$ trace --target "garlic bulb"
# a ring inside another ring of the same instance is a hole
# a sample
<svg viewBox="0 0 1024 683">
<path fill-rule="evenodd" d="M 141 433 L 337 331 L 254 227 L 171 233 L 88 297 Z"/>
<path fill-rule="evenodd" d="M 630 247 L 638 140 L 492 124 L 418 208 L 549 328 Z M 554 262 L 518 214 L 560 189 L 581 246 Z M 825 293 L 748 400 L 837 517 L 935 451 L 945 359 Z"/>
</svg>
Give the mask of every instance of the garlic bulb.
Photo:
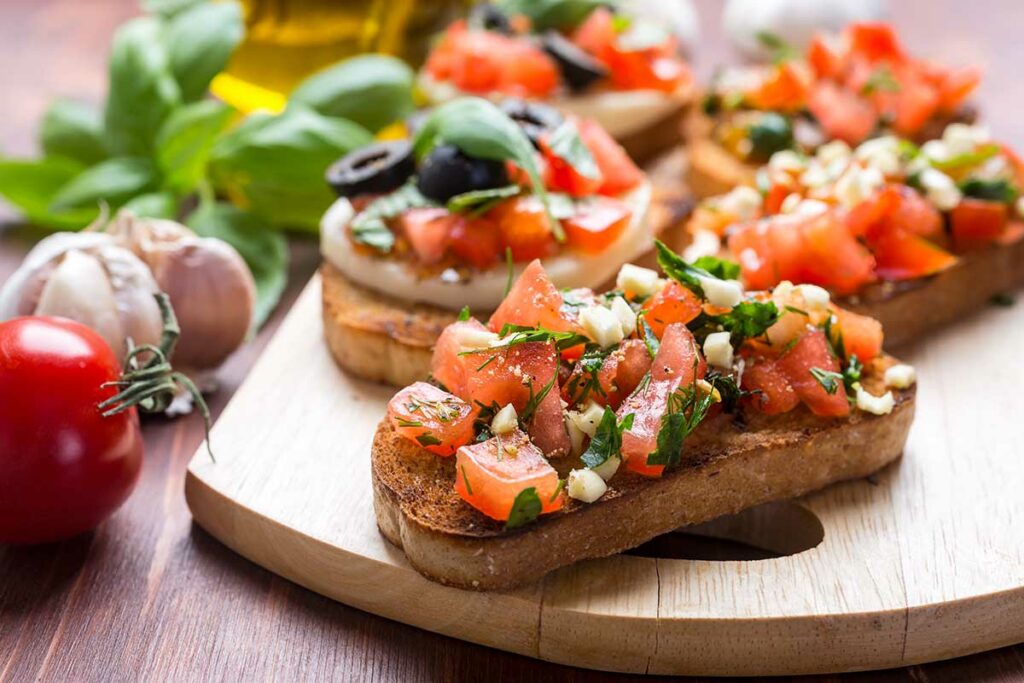
<svg viewBox="0 0 1024 683">
<path fill-rule="evenodd" d="M 129 340 L 136 345 L 159 343 L 162 327 L 161 315 L 153 295 L 160 290 L 148 267 L 130 251 L 117 245 L 112 237 L 99 233 L 56 233 L 39 242 L 0 290 L 0 320 L 26 315 L 46 315 L 66 317 L 87 325 L 96 330 L 120 356 L 127 352 Z"/>
<path fill-rule="evenodd" d="M 181 329 L 181 338 L 176 349 L 174 361 L 178 369 L 201 370 L 218 366 L 245 341 L 252 325 L 255 303 L 255 282 L 245 262 L 234 248 L 219 239 L 199 237 L 185 226 L 170 220 L 142 219 L 122 210 L 104 229 L 104 233 L 135 254 L 148 265 L 159 288 L 169 296 Z"/>
<path fill-rule="evenodd" d="M 729 0 L 723 14 L 723 27 L 734 46 L 747 56 L 758 59 L 771 58 L 770 50 L 762 42 L 759 35 L 770 34 L 797 48 L 804 48 L 817 32 L 837 32 L 849 22 L 880 18 L 883 8 L 883 0 Z"/>
</svg>

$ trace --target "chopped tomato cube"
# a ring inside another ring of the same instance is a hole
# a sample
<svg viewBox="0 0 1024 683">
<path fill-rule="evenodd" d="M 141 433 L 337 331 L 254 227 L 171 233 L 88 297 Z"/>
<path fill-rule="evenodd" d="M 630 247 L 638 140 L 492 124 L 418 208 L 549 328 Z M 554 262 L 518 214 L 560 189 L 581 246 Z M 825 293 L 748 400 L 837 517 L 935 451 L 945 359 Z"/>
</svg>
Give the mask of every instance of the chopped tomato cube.
<svg viewBox="0 0 1024 683">
<path fill-rule="evenodd" d="M 462 220 L 460 216 L 452 213 L 443 208 L 411 208 L 402 213 L 398 220 L 399 226 L 419 260 L 425 264 L 434 264 L 442 260 L 447 249 L 449 236 L 455 225 Z"/>
<path fill-rule="evenodd" d="M 780 369 L 774 360 L 764 359 L 746 367 L 742 376 L 742 386 L 745 391 L 755 392 L 745 398 L 746 402 L 753 407 L 769 415 L 784 413 L 793 409 L 800 403 L 800 399 L 786 376 Z"/>
<path fill-rule="evenodd" d="M 764 211 L 766 215 L 776 214 L 780 212 L 782 204 L 786 198 L 791 193 L 791 189 L 783 185 L 775 183 L 771 186 L 764 198 Z"/>
<path fill-rule="evenodd" d="M 881 353 L 884 336 L 881 323 L 876 319 L 849 311 L 833 305 L 831 308 L 836 320 L 832 327 L 833 334 L 832 343 L 836 344 L 841 333 L 847 359 L 854 355 L 862 362 L 866 363 L 871 361 Z"/>
<path fill-rule="evenodd" d="M 637 339 L 627 339 L 616 350 L 609 354 L 596 373 L 590 373 L 577 364 L 563 386 L 563 395 L 569 405 L 576 405 L 591 399 L 600 404 L 617 409 L 624 399 L 633 392 L 651 367 L 651 358 L 644 342 Z"/>
<path fill-rule="evenodd" d="M 605 49 L 614 44 L 617 36 L 613 13 L 606 7 L 599 7 L 588 15 L 572 35 L 572 41 L 583 50 L 593 55 L 601 55 Z"/>
<path fill-rule="evenodd" d="M 1008 208 L 1005 203 L 966 197 L 950 212 L 950 221 L 954 245 L 958 251 L 966 251 L 984 246 L 998 239 L 1002 234 L 1007 224 Z"/>
<path fill-rule="evenodd" d="M 890 230 L 871 239 L 870 245 L 876 261 L 876 274 L 886 280 L 907 280 L 934 274 L 951 267 L 957 260 L 955 256 L 924 238 L 901 230 Z"/>
<path fill-rule="evenodd" d="M 587 119 L 580 119 L 578 123 L 579 134 L 593 156 L 604 180 L 597 192 L 606 195 L 618 195 L 639 185 L 644 179 L 644 175 L 621 146 L 597 122 Z"/>
<path fill-rule="evenodd" d="M 538 196 L 529 195 L 511 198 L 500 203 L 488 212 L 487 216 L 497 222 L 501 234 L 503 246 L 511 250 L 513 260 L 519 262 L 546 257 L 554 251 L 555 243 L 550 217 Z"/>
<path fill-rule="evenodd" d="M 668 409 L 672 394 L 681 387 L 694 387 L 696 381 L 706 373 L 706 364 L 689 329 L 684 324 L 678 323 L 669 326 L 666 330 L 658 352 L 652 362 L 649 381 L 640 383 L 636 390 L 623 402 L 617 411 L 617 417 L 621 420 L 631 413 L 634 417 L 632 427 L 623 433 L 622 444 L 622 457 L 627 468 L 644 476 L 658 477 L 663 473 L 664 465 L 647 464 L 648 455 L 656 451 L 658 434 L 662 424 L 662 419 Z"/>
<path fill-rule="evenodd" d="M 844 89 L 829 81 L 820 81 L 813 86 L 808 99 L 807 106 L 829 138 L 842 140 L 852 145 L 858 144 L 869 136 L 874 131 L 878 118 L 873 106 L 854 92 Z"/>
<path fill-rule="evenodd" d="M 829 39 L 817 34 L 811 41 L 807 50 L 807 59 L 817 78 L 825 78 L 834 79 L 840 77 L 844 68 L 844 60 L 841 54 L 829 44 Z"/>
<path fill-rule="evenodd" d="M 755 108 L 764 110 L 795 111 L 803 108 L 807 100 L 809 85 L 805 72 L 801 73 L 796 65 L 787 61 L 773 66 L 769 77 L 762 82 L 757 89 L 746 94 L 747 98 Z"/>
<path fill-rule="evenodd" d="M 431 373 L 435 379 L 445 386 L 450 392 L 467 400 L 471 398 L 466 391 L 470 370 L 480 363 L 471 355 L 463 355 L 463 337 L 489 332 L 476 318 L 465 321 L 458 321 L 447 326 L 442 332 L 434 346 Z"/>
<path fill-rule="evenodd" d="M 480 270 L 485 270 L 495 265 L 502 257 L 503 250 L 501 233 L 496 223 L 485 217 L 471 218 L 467 217 L 454 224 L 449 235 L 449 248 L 458 258 Z"/>
<path fill-rule="evenodd" d="M 632 212 L 628 204 L 610 197 L 597 196 L 591 201 L 581 204 L 574 215 L 561 221 L 568 243 L 587 253 L 600 253 L 610 246 L 630 223 Z"/>
<path fill-rule="evenodd" d="M 659 339 L 663 337 L 667 327 L 674 323 L 686 323 L 696 318 L 703 311 L 701 299 L 691 291 L 676 281 L 672 280 L 667 283 L 643 305 L 643 319 Z"/>
<path fill-rule="evenodd" d="M 946 72 L 939 86 L 939 105 L 942 110 L 949 112 L 954 111 L 966 101 L 978 86 L 982 78 L 982 70 L 976 66 L 968 66 Z"/>
<path fill-rule="evenodd" d="M 853 293 L 874 279 L 874 259 L 871 254 L 849 231 L 832 212 L 807 218 L 800 227 L 804 251 L 804 277 L 798 281 L 824 286 L 841 294 Z"/>
<path fill-rule="evenodd" d="M 511 324 L 532 327 L 540 327 L 559 332 L 575 331 L 579 329 L 575 315 L 564 308 L 562 295 L 549 278 L 539 260 L 533 260 L 526 268 L 513 285 L 508 294 L 490 318 L 488 325 L 494 332 L 500 332 L 504 325 Z"/>
<path fill-rule="evenodd" d="M 518 39 L 509 45 L 510 51 L 503 55 L 499 89 L 505 94 L 527 97 L 543 97 L 551 93 L 558 87 L 560 80 L 558 67 L 550 56 L 524 40 Z"/>
<path fill-rule="evenodd" d="M 469 443 L 473 438 L 474 411 L 471 405 L 458 397 L 425 382 L 416 382 L 397 393 L 388 403 L 388 415 L 397 432 L 405 438 L 438 455 L 447 456 L 453 455 L 459 447 Z"/>
<path fill-rule="evenodd" d="M 889 104 L 883 104 L 879 109 L 882 114 L 891 117 L 893 130 L 902 135 L 912 137 L 934 116 L 940 105 L 940 95 L 938 89 L 925 81 L 921 75 L 912 69 L 897 70 L 897 81 L 900 87 L 894 92 L 877 92 L 874 97 Z"/>
<path fill-rule="evenodd" d="M 547 134 L 542 137 L 540 144 L 546 163 L 546 172 L 544 176 L 544 181 L 547 188 L 553 191 L 565 192 L 574 197 L 586 197 L 597 193 L 604 180 L 599 168 L 592 178 L 579 173 L 572 164 L 553 153 L 547 142 Z"/>
<path fill-rule="evenodd" d="M 873 225 L 869 226 L 862 234 L 870 241 L 880 234 L 894 230 L 918 235 L 934 241 L 944 240 L 944 227 L 941 213 L 914 189 L 904 185 L 888 185 L 876 201 L 881 213 Z"/>
<path fill-rule="evenodd" d="M 841 372 L 840 365 L 822 331 L 816 329 L 807 332 L 788 350 L 780 356 L 776 362 L 779 369 L 789 382 L 795 392 L 814 414 L 821 416 L 845 416 L 849 414 L 849 406 L 845 389 L 842 379 L 833 375 L 822 375 L 820 379 L 814 374 Z M 825 384 L 834 390 L 831 394 Z"/>
<path fill-rule="evenodd" d="M 850 52 L 872 61 L 885 60 L 900 61 L 904 59 L 904 52 L 891 25 L 880 22 L 857 22 L 849 25 L 846 30 Z"/>
<path fill-rule="evenodd" d="M 492 438 L 480 443 L 461 447 L 457 452 L 455 490 L 462 499 L 487 516 L 500 521 L 508 520 L 515 498 L 525 489 L 534 488 L 541 503 L 541 513 L 546 514 L 560 509 L 564 503 L 564 495 L 559 491 L 559 475 L 524 433 L 518 430 L 508 435 Z"/>
</svg>

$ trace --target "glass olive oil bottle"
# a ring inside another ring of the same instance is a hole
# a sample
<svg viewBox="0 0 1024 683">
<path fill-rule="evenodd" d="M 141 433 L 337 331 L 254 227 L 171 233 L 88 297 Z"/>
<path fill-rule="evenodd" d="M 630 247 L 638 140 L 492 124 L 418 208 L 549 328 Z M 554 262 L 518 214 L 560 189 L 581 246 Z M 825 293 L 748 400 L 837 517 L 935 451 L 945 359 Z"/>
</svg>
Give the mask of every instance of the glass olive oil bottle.
<svg viewBox="0 0 1024 683">
<path fill-rule="evenodd" d="M 242 0 L 247 34 L 224 73 L 211 84 L 214 94 L 245 112 L 260 108 L 274 110 L 283 108 L 288 94 L 303 78 L 323 67 L 350 56 L 365 52 L 384 52 L 401 57 L 416 66 L 421 63 L 426 53 L 430 37 L 468 8 L 472 0 Z"/>
</svg>

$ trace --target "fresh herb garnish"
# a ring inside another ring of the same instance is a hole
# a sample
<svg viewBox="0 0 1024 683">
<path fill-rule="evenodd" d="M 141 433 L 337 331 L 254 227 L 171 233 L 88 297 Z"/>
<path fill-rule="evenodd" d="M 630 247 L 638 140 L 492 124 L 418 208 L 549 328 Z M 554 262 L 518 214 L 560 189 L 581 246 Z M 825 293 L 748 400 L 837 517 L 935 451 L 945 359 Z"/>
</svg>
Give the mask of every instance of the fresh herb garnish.
<svg viewBox="0 0 1024 683">
<path fill-rule="evenodd" d="M 693 266 L 703 270 L 715 277 L 725 280 L 737 280 L 741 274 L 739 263 L 709 255 L 705 255 L 700 257 L 693 262 Z"/>
<path fill-rule="evenodd" d="M 468 495 L 472 496 L 473 492 L 466 472 L 465 466 L 461 464 L 461 471 L 464 484 Z"/>
<path fill-rule="evenodd" d="M 586 450 L 581 457 L 582 463 L 588 468 L 593 469 L 601 466 L 610 458 L 621 454 L 623 432 L 631 429 L 634 419 L 634 413 L 627 414 L 621 421 L 617 420 L 615 413 L 611 408 L 605 407 L 604 413 Z"/>
<path fill-rule="evenodd" d="M 450 212 L 457 213 L 467 212 L 473 215 L 480 215 L 486 212 L 503 199 L 515 196 L 520 193 L 522 188 L 518 185 L 507 185 L 501 187 L 470 191 L 453 196 L 448 200 L 446 207 Z"/>
<path fill-rule="evenodd" d="M 948 159 L 931 161 L 931 165 L 935 168 L 944 171 L 970 166 L 974 166 L 980 164 L 997 155 L 1003 150 L 999 144 L 992 144 L 984 145 L 975 150 L 954 156 Z"/>
<path fill-rule="evenodd" d="M 567 395 L 574 405 L 586 402 L 592 392 L 604 397 L 605 392 L 600 383 L 599 373 L 609 355 L 615 351 L 614 347 L 603 348 L 596 344 L 587 344 L 568 382 L 565 386 Z"/>
<path fill-rule="evenodd" d="M 836 316 L 831 315 L 827 317 L 822 325 L 822 329 L 831 350 L 834 356 L 841 360 L 845 358 L 846 354 L 845 343 L 841 329 L 834 327 L 837 321 Z"/>
<path fill-rule="evenodd" d="M 374 248 L 383 253 L 389 253 L 395 244 L 395 236 L 386 224 L 387 220 L 397 217 L 408 209 L 435 206 L 436 204 L 422 195 L 414 183 L 409 182 L 393 192 L 375 200 L 353 218 L 350 225 L 351 234 L 354 241 Z"/>
<path fill-rule="evenodd" d="M 397 418 L 397 422 L 400 427 L 404 427 L 408 428 L 413 427 L 422 427 L 423 423 L 420 421 L 409 420 L 402 418 Z"/>
<path fill-rule="evenodd" d="M 647 465 L 664 465 L 669 466 L 678 464 L 681 460 L 684 441 L 703 420 L 714 401 L 712 394 L 698 391 L 694 384 L 674 392 L 669 398 L 667 411 L 662 418 L 656 442 L 656 449 L 647 456 Z"/>
<path fill-rule="evenodd" d="M 548 148 L 552 154 L 571 166 L 577 174 L 589 179 L 598 180 L 601 176 L 595 160 L 589 149 L 583 141 L 576 125 L 572 120 L 566 120 L 552 131 L 546 142 Z"/>
<path fill-rule="evenodd" d="M 520 527 L 533 521 L 538 517 L 542 509 L 542 504 L 538 495 L 535 487 L 529 487 L 517 493 L 504 528 L 508 530 Z"/>
<path fill-rule="evenodd" d="M 561 332 L 545 329 L 506 323 L 499 332 L 499 342 L 485 349 L 478 349 L 459 352 L 459 355 L 470 355 L 488 352 L 530 342 L 549 342 L 554 343 L 559 351 L 581 344 L 585 344 L 589 341 L 585 336 L 572 332 Z"/>
<path fill-rule="evenodd" d="M 706 374 L 705 379 L 714 389 L 718 390 L 721 400 L 723 410 L 728 413 L 733 412 L 741 398 L 752 393 L 741 389 L 737 383 L 735 377 L 730 374 L 723 373 L 713 367 Z"/>
<path fill-rule="evenodd" d="M 540 391 L 535 393 L 532 380 L 528 382 L 529 397 L 523 409 L 519 415 L 519 419 L 522 424 L 526 424 L 530 421 L 540 404 L 552 389 L 557 379 L 557 373 L 552 376 L 551 380 L 542 387 Z"/>
<path fill-rule="evenodd" d="M 776 34 L 765 31 L 760 31 L 755 36 L 759 43 L 771 53 L 772 62 L 778 63 L 794 59 L 799 58 L 800 54 L 799 50 Z"/>
<path fill-rule="evenodd" d="M 843 382 L 846 390 L 852 394 L 855 390 L 855 385 L 861 379 L 863 370 L 863 365 L 855 354 L 852 354 L 843 372 Z"/>
<path fill-rule="evenodd" d="M 809 313 L 803 310 L 790 305 L 785 305 L 784 310 L 806 317 L 809 317 Z"/>
<path fill-rule="evenodd" d="M 652 359 L 656 356 L 660 348 L 660 342 L 650 326 L 647 322 L 645 315 L 641 315 L 638 320 L 640 328 L 642 332 L 642 337 L 648 352 Z"/>
<path fill-rule="evenodd" d="M 750 159 L 755 161 L 766 162 L 778 151 L 794 148 L 795 140 L 792 125 L 788 119 L 780 114 L 773 112 L 765 112 L 746 131 L 751 144 Z"/>
<path fill-rule="evenodd" d="M 770 327 L 778 321 L 779 312 L 773 301 L 755 301 L 749 300 L 741 302 L 731 310 L 723 314 L 710 317 L 723 329 L 730 332 L 732 344 L 737 346 L 747 339 L 762 337 Z"/>
<path fill-rule="evenodd" d="M 566 483 L 566 479 L 558 478 L 558 484 L 555 490 L 549 500 L 549 504 L 554 502 L 558 497 L 561 493 L 564 488 Z"/>
<path fill-rule="evenodd" d="M 499 0 L 496 4 L 509 16 L 524 15 L 530 19 L 530 24 L 535 30 L 558 29 L 564 30 L 575 27 L 582 23 L 595 8 L 608 4 L 606 0 Z"/>
<path fill-rule="evenodd" d="M 506 247 L 505 252 L 505 256 L 507 271 L 507 277 L 506 284 L 503 295 L 503 299 L 507 297 L 513 285 L 515 277 L 515 273 L 514 264 L 511 247 Z"/>
<path fill-rule="evenodd" d="M 962 182 L 959 186 L 964 195 L 975 198 L 1006 203 L 1012 203 L 1018 195 L 1017 189 L 1006 179 L 992 179 L 970 178 Z"/>
<path fill-rule="evenodd" d="M 439 445 L 442 443 L 441 440 L 429 433 L 424 433 L 416 437 L 417 442 L 419 442 L 423 447 L 430 446 Z"/>
<path fill-rule="evenodd" d="M 704 294 L 699 278 L 712 278 L 716 277 L 706 270 L 693 264 L 688 263 L 660 240 L 655 240 L 657 252 L 657 261 L 661 269 L 667 276 L 685 286 L 703 299 Z"/>
<path fill-rule="evenodd" d="M 891 69 L 887 65 L 882 65 L 875 69 L 868 77 L 861 89 L 861 94 L 867 96 L 871 95 L 878 92 L 899 92 L 901 89 L 901 85 L 896 79 Z"/>
<path fill-rule="evenodd" d="M 462 308 L 457 318 L 457 320 L 461 322 L 468 321 L 471 317 L 471 311 L 468 305 Z"/>
<path fill-rule="evenodd" d="M 814 378 L 825 390 L 830 395 L 834 395 L 838 389 L 844 382 L 844 375 L 840 373 L 816 367 L 812 367 L 809 371 Z"/>
</svg>

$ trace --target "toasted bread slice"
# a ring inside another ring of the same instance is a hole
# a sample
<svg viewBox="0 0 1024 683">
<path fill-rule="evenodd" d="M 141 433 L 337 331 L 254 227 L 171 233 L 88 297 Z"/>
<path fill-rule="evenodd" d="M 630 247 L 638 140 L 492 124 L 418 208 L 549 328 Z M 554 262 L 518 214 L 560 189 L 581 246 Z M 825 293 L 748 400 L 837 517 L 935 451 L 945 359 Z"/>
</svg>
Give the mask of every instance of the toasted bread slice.
<svg viewBox="0 0 1024 683">
<path fill-rule="evenodd" d="M 458 587 L 483 590 L 505 589 L 531 582 L 555 569 L 583 559 L 608 556 L 639 545 L 660 534 L 742 510 L 761 503 L 798 496 L 842 480 L 866 476 L 900 456 L 914 415 L 915 390 L 894 391 L 896 406 L 890 415 L 876 416 L 856 411 L 847 419 L 820 419 L 803 408 L 773 417 L 749 410 L 740 421 L 723 414 L 707 420 L 686 441 L 683 464 L 654 480 L 621 470 L 610 480 L 608 491 L 596 503 L 586 504 L 570 499 L 566 507 L 513 532 L 464 503 L 454 491 L 455 458 L 439 458 L 398 435 L 387 419 L 379 426 L 371 449 L 375 508 L 379 529 L 387 539 L 403 548 L 412 566 L 430 579 Z M 882 393 L 884 370 L 896 361 L 884 356 L 868 366 L 863 385 L 874 393 Z M 567 469 L 575 463 L 556 462 L 558 469 Z"/>
<path fill-rule="evenodd" d="M 450 310 L 425 304 L 415 304 L 377 292 L 354 282 L 325 260 L 321 268 L 324 333 L 332 355 L 342 368 L 361 378 L 402 386 L 427 378 L 430 370 L 432 347 L 444 327 L 456 320 L 457 314 Z M 652 184 L 652 200 L 648 215 L 654 232 L 674 248 L 680 248 L 685 234 L 685 222 L 692 208 L 692 200 L 677 181 L 682 160 L 680 153 L 675 152 L 647 167 Z M 653 255 L 632 261 L 654 267 Z"/>
</svg>

